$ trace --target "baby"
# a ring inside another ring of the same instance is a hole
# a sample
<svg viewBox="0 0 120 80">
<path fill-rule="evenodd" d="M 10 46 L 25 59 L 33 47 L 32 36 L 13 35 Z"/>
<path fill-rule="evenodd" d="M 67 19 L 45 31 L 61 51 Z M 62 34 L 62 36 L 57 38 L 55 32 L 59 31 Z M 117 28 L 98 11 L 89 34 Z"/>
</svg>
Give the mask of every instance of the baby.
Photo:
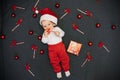
<svg viewBox="0 0 120 80">
<path fill-rule="evenodd" d="M 56 27 L 58 19 L 57 18 L 56 14 L 51 10 L 49 8 L 45 8 L 43 9 L 39 12 L 43 15 L 40 18 L 40 22 L 39 22 L 42 27 L 43 27 L 44 31 L 43 35 L 42 36 L 42 40 L 41 40 L 44 44 L 48 44 L 48 55 L 50 60 L 50 64 L 51 64 L 53 68 L 55 73 L 56 73 L 57 77 L 58 78 L 62 78 L 61 69 L 63 69 L 67 78 L 68 77 L 70 76 L 70 70 L 69 72 L 70 67 L 69 62 L 70 61 L 69 58 L 68 53 L 67 55 L 66 50 L 63 42 L 62 41 L 62 37 L 63 37 L 65 33 L 62 29 L 57 26 Z"/>
</svg>

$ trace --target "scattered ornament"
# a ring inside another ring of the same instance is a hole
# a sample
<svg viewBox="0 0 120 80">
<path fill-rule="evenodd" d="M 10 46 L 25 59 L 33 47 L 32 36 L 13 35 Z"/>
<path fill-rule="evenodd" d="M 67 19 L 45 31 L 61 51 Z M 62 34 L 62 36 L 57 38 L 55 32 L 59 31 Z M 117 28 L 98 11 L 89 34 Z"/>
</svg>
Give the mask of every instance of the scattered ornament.
<svg viewBox="0 0 120 80">
<path fill-rule="evenodd" d="M 0 39 L 4 40 L 5 39 L 5 35 L 3 34 L 1 34 L 0 37 Z"/>
<path fill-rule="evenodd" d="M 23 9 L 24 11 L 25 8 L 19 6 L 13 5 L 12 6 L 12 10 L 21 9 Z"/>
<path fill-rule="evenodd" d="M 34 77 L 35 76 L 31 70 L 30 71 L 30 66 L 27 62 L 25 66 L 26 71 L 27 71 Z"/>
<path fill-rule="evenodd" d="M 88 43 L 88 46 L 92 46 L 93 44 L 92 40 L 91 42 L 90 40 Z"/>
<path fill-rule="evenodd" d="M 14 57 L 15 60 L 18 60 L 19 58 L 18 54 L 17 56 L 16 54 Z"/>
<path fill-rule="evenodd" d="M 42 49 L 38 52 L 42 55 L 44 54 L 44 50 Z"/>
<path fill-rule="evenodd" d="M 17 20 L 16 25 L 11 31 L 15 31 L 16 27 L 17 29 L 23 21 L 23 19 L 21 18 Z"/>
<path fill-rule="evenodd" d="M 13 11 L 13 13 L 11 13 L 11 17 L 14 17 L 15 19 L 16 15 Z"/>
<path fill-rule="evenodd" d="M 86 15 L 87 16 L 92 17 L 93 15 L 89 10 L 83 11 L 79 9 L 77 9 L 78 11 Z"/>
<path fill-rule="evenodd" d="M 101 26 L 101 24 L 100 23 L 96 23 L 96 28 L 100 28 Z"/>
<path fill-rule="evenodd" d="M 86 63 L 87 61 L 91 61 L 92 59 L 92 57 L 89 52 L 88 52 L 85 60 L 81 66 L 82 68 Z"/>
<path fill-rule="evenodd" d="M 37 17 L 37 14 L 35 13 L 33 13 L 32 17 L 35 18 Z"/>
<path fill-rule="evenodd" d="M 37 6 L 39 2 L 39 0 L 37 0 L 37 1 L 34 6 L 33 8 L 32 6 L 32 11 L 35 13 L 31 16 L 34 18 L 36 18 L 38 13 L 39 13 L 39 9 L 38 11 Z"/>
<path fill-rule="evenodd" d="M 37 36 L 38 40 L 41 40 L 43 38 L 41 37 L 43 36 L 39 35 Z"/>
<path fill-rule="evenodd" d="M 98 45 L 99 48 L 103 48 L 102 47 L 108 52 L 110 52 L 106 46 L 105 46 L 103 42 L 99 42 Z"/>
<path fill-rule="evenodd" d="M 11 45 L 10 43 L 10 47 L 11 47 L 19 45 L 24 44 L 24 42 L 17 42 L 16 40 L 12 40 Z"/>
<path fill-rule="evenodd" d="M 35 59 L 35 54 L 38 48 L 37 46 L 33 44 L 31 47 L 34 52 L 33 53 L 33 59 Z"/>
<path fill-rule="evenodd" d="M 111 29 L 114 30 L 118 27 L 115 25 L 111 25 Z"/>
<path fill-rule="evenodd" d="M 34 31 L 33 30 L 29 30 L 29 34 L 28 32 L 29 35 L 33 35 Z"/>
<path fill-rule="evenodd" d="M 78 19 L 81 19 L 82 17 L 81 13 L 80 15 L 79 13 L 77 16 Z"/>
<path fill-rule="evenodd" d="M 37 1 L 34 6 L 35 7 L 38 5 L 39 1 L 40 0 L 37 0 Z"/>
<path fill-rule="evenodd" d="M 59 2 L 58 4 L 57 2 L 55 5 L 55 8 L 59 8 L 60 6 Z"/>
<path fill-rule="evenodd" d="M 77 25 L 73 23 L 72 26 L 73 29 L 78 31 L 79 32 L 84 35 L 84 31 L 83 33 L 80 29 L 79 30 Z"/>
<path fill-rule="evenodd" d="M 70 9 L 67 8 L 65 9 L 64 10 L 65 13 L 59 18 L 61 19 L 66 16 L 66 15 L 70 13 Z"/>
</svg>

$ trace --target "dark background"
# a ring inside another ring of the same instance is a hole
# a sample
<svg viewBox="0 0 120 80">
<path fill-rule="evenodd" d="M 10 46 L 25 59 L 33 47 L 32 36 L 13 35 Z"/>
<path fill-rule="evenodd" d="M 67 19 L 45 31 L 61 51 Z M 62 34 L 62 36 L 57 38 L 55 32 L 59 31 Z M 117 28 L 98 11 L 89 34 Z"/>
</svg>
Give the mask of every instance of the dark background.
<svg viewBox="0 0 120 80">
<path fill-rule="evenodd" d="M 40 0 L 39 4 L 37 6 L 38 9 L 41 9 L 47 7 L 52 9 L 59 17 L 64 14 L 64 9 L 68 7 L 71 11 L 71 13 L 67 15 L 61 20 L 59 20 L 58 25 L 60 27 L 64 30 L 66 34 L 65 35 L 63 39 L 64 42 L 67 50 L 70 41 L 72 40 L 83 44 L 79 56 L 76 56 L 72 54 L 68 53 L 68 54 L 70 58 L 71 74 L 72 75 L 68 78 L 65 77 L 64 72 L 62 72 L 63 76 L 64 77 L 60 80 L 120 80 L 120 59 L 119 61 L 120 53 L 120 42 L 119 38 L 120 32 L 120 23 L 119 25 L 120 17 L 120 1 L 118 0 Z M 6 38 L 2 40 L 1 38 L 0 43 L 0 80 L 57 80 L 56 75 L 53 71 L 53 70 L 49 62 L 49 60 L 47 54 L 47 45 L 42 44 L 40 40 L 37 39 L 37 36 L 28 34 L 29 30 L 33 30 L 36 34 L 42 35 L 43 31 L 43 30 L 39 24 L 39 20 L 40 14 L 38 14 L 36 18 L 31 17 L 33 13 L 32 10 L 31 10 L 37 0 L 1 0 L 0 3 L 0 34 L 4 34 Z M 75 16 L 80 13 L 75 9 L 79 8 L 84 11 L 89 10 L 93 13 L 93 17 L 89 17 L 81 13 L 82 17 L 83 18 L 79 19 Z M 88 62 L 82 67 L 81 66 L 85 59 L 86 55 L 86 53 L 89 51 L 92 56 L 92 61 Z M 20 18 L 23 18 L 23 23 L 13 32 L 11 32 L 11 29 L 16 25 L 16 21 Z M 12 47 L 9 46 L 11 42 L 13 39 L 17 40 L 19 42 L 24 41 L 25 43 L 24 44 Z M 77 24 L 78 25 L 80 30 L 81 30 L 86 34 L 84 35 L 83 35 L 77 31 L 73 30 L 72 28 L 72 24 L 73 22 Z M 36 52 L 36 57 L 34 60 L 32 57 L 33 51 L 31 48 L 32 43 L 38 46 L 38 50 Z M 102 41 L 106 47 L 110 50 L 110 54 L 103 48 L 99 48 L 97 45 L 99 41 Z M 30 70 L 35 74 L 34 78 L 30 73 L 25 70 L 25 64 L 27 63 L 30 65 L 31 69 Z M 13 11 L 11 7 L 14 4 L 23 7 L 27 8 L 24 10 L 16 9 L 18 10 Z M 102 26 L 100 28 L 96 28 L 96 24 L 98 21 L 101 25 Z M 115 25 L 118 27 L 114 30 L 111 30 L 111 25 Z M 38 51 L 42 49 L 44 50 L 44 54 L 42 56 Z M 93 42 L 93 46 L 88 46 L 88 41 L 92 41 Z M 54 5 L 57 3 L 61 4 L 59 8 L 56 8 Z M 14 55 L 20 56 L 18 60 L 14 59 Z M 11 17 L 12 12 L 16 13 L 16 17 Z"/>
</svg>

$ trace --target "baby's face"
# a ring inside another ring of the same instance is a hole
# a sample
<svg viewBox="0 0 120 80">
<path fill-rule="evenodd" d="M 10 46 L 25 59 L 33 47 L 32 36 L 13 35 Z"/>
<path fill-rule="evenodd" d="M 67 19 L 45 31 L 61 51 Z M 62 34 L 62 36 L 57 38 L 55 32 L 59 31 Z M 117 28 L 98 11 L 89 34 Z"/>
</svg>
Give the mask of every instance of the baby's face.
<svg viewBox="0 0 120 80">
<path fill-rule="evenodd" d="M 52 30 L 54 27 L 54 23 L 50 22 L 52 21 L 47 20 L 43 20 L 41 23 L 44 30 L 48 30 L 48 29 Z"/>
</svg>

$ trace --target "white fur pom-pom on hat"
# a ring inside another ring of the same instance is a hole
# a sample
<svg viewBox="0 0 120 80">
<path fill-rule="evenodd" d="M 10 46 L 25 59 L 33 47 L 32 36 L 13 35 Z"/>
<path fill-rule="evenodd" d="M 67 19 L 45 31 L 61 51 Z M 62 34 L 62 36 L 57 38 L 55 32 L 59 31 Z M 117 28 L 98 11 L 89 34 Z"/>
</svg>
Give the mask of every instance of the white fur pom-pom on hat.
<svg viewBox="0 0 120 80">
<path fill-rule="evenodd" d="M 57 24 L 58 18 L 56 14 L 51 10 L 49 8 L 45 8 L 39 11 L 39 13 L 43 15 L 40 17 L 40 21 L 39 22 L 41 26 L 41 22 L 44 20 L 48 20 L 53 22 L 53 24 L 54 22 L 56 26 Z"/>
</svg>

